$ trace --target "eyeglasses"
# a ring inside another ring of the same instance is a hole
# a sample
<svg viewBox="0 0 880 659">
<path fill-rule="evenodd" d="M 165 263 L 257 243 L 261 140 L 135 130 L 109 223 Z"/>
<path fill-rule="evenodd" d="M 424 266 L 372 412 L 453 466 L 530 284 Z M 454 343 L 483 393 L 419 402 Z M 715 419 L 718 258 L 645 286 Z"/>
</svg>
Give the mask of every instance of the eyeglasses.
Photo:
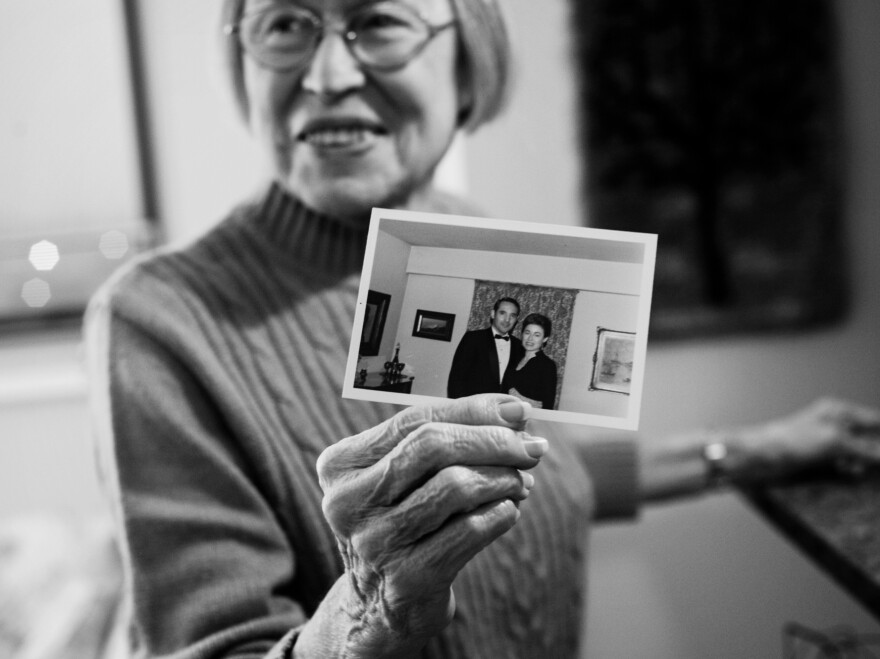
<svg viewBox="0 0 880 659">
<path fill-rule="evenodd" d="M 435 26 L 416 10 L 400 3 L 385 1 L 371 4 L 351 15 L 339 33 L 352 56 L 363 66 L 377 71 L 392 71 L 400 69 L 419 54 L 436 35 L 455 24 L 455 20 Z M 294 3 L 272 5 L 244 14 L 239 21 L 223 28 L 227 36 L 237 35 L 245 51 L 260 65 L 278 71 L 289 71 L 304 65 L 313 57 L 325 33 L 325 25 L 321 18 L 312 11 Z"/>
</svg>

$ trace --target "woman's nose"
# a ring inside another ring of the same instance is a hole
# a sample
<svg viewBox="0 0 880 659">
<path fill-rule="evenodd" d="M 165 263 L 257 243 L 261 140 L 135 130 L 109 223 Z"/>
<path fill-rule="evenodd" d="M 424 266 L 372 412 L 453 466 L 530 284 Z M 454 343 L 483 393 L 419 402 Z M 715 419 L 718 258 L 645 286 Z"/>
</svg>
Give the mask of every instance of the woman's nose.
<svg viewBox="0 0 880 659">
<path fill-rule="evenodd" d="M 337 32 L 328 31 L 320 42 L 304 76 L 302 83 L 305 90 L 323 97 L 335 97 L 362 86 L 365 81 L 365 76 L 360 64 L 350 51 L 346 44 L 342 35 Z"/>
</svg>

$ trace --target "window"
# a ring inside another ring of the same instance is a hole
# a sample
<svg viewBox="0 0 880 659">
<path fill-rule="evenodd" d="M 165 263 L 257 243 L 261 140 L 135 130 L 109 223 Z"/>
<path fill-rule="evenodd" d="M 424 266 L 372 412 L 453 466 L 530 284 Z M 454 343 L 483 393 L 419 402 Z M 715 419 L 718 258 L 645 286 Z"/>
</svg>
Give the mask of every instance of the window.
<svg viewBox="0 0 880 659">
<path fill-rule="evenodd" d="M 11 0 L 0 4 L 0 74 L 4 96 L 0 109 L 0 327 L 8 328 L 31 322 L 77 317 L 91 294 L 112 271 L 150 240 L 150 224 L 144 220 L 144 192 L 140 173 L 139 144 L 130 73 L 133 66 L 126 34 L 125 5 L 117 0 Z"/>
</svg>

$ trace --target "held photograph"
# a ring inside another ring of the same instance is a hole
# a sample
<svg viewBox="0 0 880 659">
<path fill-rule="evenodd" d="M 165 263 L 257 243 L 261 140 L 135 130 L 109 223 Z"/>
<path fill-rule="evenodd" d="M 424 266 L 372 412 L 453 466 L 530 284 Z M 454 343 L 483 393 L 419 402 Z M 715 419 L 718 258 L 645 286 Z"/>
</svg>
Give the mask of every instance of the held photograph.
<svg viewBox="0 0 880 659">
<path fill-rule="evenodd" d="M 533 417 L 628 430 L 638 429 L 656 251 L 656 234 L 373 208 L 342 397 L 407 405 L 424 403 L 437 398 L 457 398 L 480 393 L 507 393 L 525 400 L 534 408 Z M 377 335 L 373 317 L 380 294 L 384 310 L 384 329 Z"/>
</svg>

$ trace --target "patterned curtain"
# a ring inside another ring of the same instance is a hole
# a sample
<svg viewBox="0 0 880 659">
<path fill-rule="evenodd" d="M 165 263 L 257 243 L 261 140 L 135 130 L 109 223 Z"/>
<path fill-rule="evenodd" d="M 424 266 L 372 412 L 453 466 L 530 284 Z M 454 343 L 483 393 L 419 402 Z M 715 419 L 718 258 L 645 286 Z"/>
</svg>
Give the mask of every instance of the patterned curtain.
<svg viewBox="0 0 880 659">
<path fill-rule="evenodd" d="M 513 334 L 521 338 L 522 320 L 530 313 L 540 313 L 550 318 L 552 325 L 552 335 L 544 350 L 545 354 L 556 362 L 558 376 L 555 408 L 557 409 L 565 367 L 565 363 L 569 342 L 574 305 L 578 291 L 573 289 L 564 289 L 494 281 L 476 280 L 474 296 L 468 321 L 468 331 L 488 327 L 490 314 L 496 301 L 503 297 L 512 297 L 520 303 L 519 321 Z"/>
</svg>

